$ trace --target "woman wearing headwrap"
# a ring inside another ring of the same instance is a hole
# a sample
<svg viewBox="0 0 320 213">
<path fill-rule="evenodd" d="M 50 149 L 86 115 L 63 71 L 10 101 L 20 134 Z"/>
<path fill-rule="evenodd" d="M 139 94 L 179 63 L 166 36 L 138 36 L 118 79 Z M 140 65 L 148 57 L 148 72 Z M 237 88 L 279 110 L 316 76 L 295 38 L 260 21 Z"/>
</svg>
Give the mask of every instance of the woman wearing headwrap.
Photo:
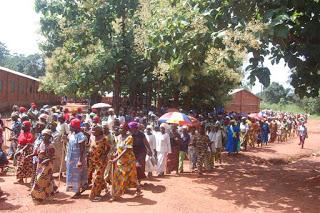
<svg viewBox="0 0 320 213">
<path fill-rule="evenodd" d="M 197 157 L 197 165 L 198 175 L 201 176 L 203 171 L 203 167 L 205 163 L 206 157 L 207 152 L 210 141 L 208 136 L 206 134 L 204 125 L 199 127 L 199 131 L 198 133 L 194 135 L 193 142 L 195 145 L 195 149 Z"/>
<path fill-rule="evenodd" d="M 145 171 L 145 164 L 146 154 L 147 154 L 152 157 L 152 152 L 149 144 L 143 132 L 139 131 L 139 124 L 136 122 L 130 122 L 129 125 L 129 129 L 132 135 L 133 139 L 133 151 L 135 155 L 138 179 L 139 181 L 142 179 L 146 178 Z"/>
<path fill-rule="evenodd" d="M 115 164 L 115 168 L 113 173 L 112 192 L 112 200 L 115 200 L 124 194 L 127 189 L 132 188 L 137 188 L 137 193 L 140 193 L 140 189 L 138 188 L 138 184 L 136 164 L 135 153 L 134 155 L 133 148 L 134 144 L 132 136 L 128 134 L 128 127 L 125 125 L 120 125 L 120 134 L 116 138 L 116 148 L 117 146 L 116 157 L 111 162 Z"/>
<path fill-rule="evenodd" d="M 16 155 L 20 155 L 19 159 L 17 161 L 18 166 L 16 174 L 18 181 L 17 183 L 23 183 L 23 178 L 27 178 L 32 176 L 33 173 L 32 158 L 27 158 L 28 155 L 32 154 L 33 150 L 33 147 L 34 137 L 30 131 L 31 127 L 31 122 L 27 121 L 24 121 L 22 125 L 22 130 L 18 138 L 18 148 L 19 150 Z"/>
<path fill-rule="evenodd" d="M 71 198 L 79 198 L 82 192 L 86 189 L 87 185 L 87 161 L 86 157 L 85 144 L 87 139 L 81 130 L 81 122 L 77 119 L 73 119 L 70 123 L 71 135 L 70 133 L 69 141 L 67 149 L 66 162 L 66 181 L 67 191 L 72 191 L 76 194 Z"/>
<path fill-rule="evenodd" d="M 102 127 L 100 126 L 95 126 L 92 130 L 92 135 L 90 139 L 89 159 L 90 165 L 89 163 L 89 167 L 93 173 L 92 184 L 92 188 L 89 197 L 92 200 L 99 196 L 101 192 L 105 187 L 106 189 L 106 184 L 104 180 L 104 173 L 106 168 L 108 151 L 110 151 L 107 137 L 104 136 Z"/>
<path fill-rule="evenodd" d="M 45 123 L 39 122 L 38 123 L 37 121 L 35 130 L 36 138 L 33 144 L 33 152 L 35 152 L 38 148 L 42 142 L 43 140 L 43 135 L 41 133 L 45 128 Z M 38 162 L 38 158 L 37 155 L 34 155 L 33 158 L 33 173 L 30 184 L 33 185 L 34 180 L 36 176 L 36 171 Z"/>
<path fill-rule="evenodd" d="M 54 183 L 53 174 L 53 160 L 55 152 L 53 145 L 51 143 L 52 133 L 50 129 L 46 129 L 41 132 L 43 137 L 41 143 L 34 152 L 32 155 L 37 156 L 38 160 L 35 180 L 31 192 L 31 196 L 34 200 L 41 201 L 45 200 L 52 196 L 57 189 Z"/>
</svg>

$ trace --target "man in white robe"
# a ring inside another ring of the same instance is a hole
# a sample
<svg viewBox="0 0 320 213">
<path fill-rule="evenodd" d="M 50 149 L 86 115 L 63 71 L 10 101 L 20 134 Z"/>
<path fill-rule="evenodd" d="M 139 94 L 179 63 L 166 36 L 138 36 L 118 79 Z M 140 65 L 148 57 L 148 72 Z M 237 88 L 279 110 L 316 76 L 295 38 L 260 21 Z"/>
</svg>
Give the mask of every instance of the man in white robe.
<svg viewBox="0 0 320 213">
<path fill-rule="evenodd" d="M 161 123 L 160 130 L 160 134 L 159 132 L 156 136 L 156 143 L 157 161 L 157 168 L 158 176 L 164 176 L 165 167 L 166 157 L 168 153 L 171 153 L 171 149 L 170 138 L 169 134 L 168 134 L 166 129 L 166 125 L 162 124 Z"/>
</svg>

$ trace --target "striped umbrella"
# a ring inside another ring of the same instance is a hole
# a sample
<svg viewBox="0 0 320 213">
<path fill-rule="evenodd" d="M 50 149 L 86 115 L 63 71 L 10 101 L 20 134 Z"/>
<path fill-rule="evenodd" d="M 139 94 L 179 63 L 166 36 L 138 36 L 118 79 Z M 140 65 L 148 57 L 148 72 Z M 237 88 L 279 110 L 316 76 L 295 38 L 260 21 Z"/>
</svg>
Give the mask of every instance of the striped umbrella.
<svg viewBox="0 0 320 213">
<path fill-rule="evenodd" d="M 192 125 L 192 122 L 188 116 L 182 113 L 178 112 L 168 112 L 160 117 L 159 120 L 160 123 L 168 123 L 182 125 Z"/>
</svg>

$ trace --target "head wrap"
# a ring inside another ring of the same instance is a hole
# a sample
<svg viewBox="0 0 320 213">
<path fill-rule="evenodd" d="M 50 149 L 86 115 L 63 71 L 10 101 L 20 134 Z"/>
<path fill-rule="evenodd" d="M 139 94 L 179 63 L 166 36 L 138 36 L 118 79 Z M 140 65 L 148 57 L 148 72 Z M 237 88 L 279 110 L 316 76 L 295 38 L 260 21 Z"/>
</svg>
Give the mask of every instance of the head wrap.
<svg viewBox="0 0 320 213">
<path fill-rule="evenodd" d="M 114 110 L 115 109 L 111 108 L 107 111 L 110 112 L 114 112 Z"/>
<path fill-rule="evenodd" d="M 31 128 L 32 125 L 30 121 L 24 121 L 23 124 L 24 128 L 25 127 Z"/>
<path fill-rule="evenodd" d="M 134 129 L 139 127 L 139 124 L 138 123 L 133 121 L 134 122 L 130 122 L 129 125 L 128 123 L 129 129 Z"/>
<path fill-rule="evenodd" d="M 41 134 L 44 135 L 45 134 L 49 136 L 52 136 L 52 131 L 48 129 L 43 129 L 45 130 L 42 130 Z"/>
<path fill-rule="evenodd" d="M 81 121 L 79 119 L 75 118 L 76 119 L 72 119 L 70 123 L 70 126 L 74 128 L 80 129 L 81 125 Z"/>
<path fill-rule="evenodd" d="M 18 117 L 19 117 L 19 114 L 16 112 L 12 112 L 11 117 L 11 118 Z"/>
<path fill-rule="evenodd" d="M 35 109 L 36 107 L 37 109 L 37 105 L 35 103 L 31 103 L 31 108 Z"/>
<path fill-rule="evenodd" d="M 146 129 L 152 129 L 152 126 L 151 125 L 147 125 Z"/>
<path fill-rule="evenodd" d="M 91 116 L 89 117 L 93 117 L 92 118 L 96 116 L 96 114 L 92 112 L 93 113 L 88 114 Z"/>
<path fill-rule="evenodd" d="M 19 110 L 20 114 L 21 113 L 27 112 L 27 109 L 24 107 L 20 107 Z"/>
<path fill-rule="evenodd" d="M 43 119 L 47 120 L 48 119 L 48 115 L 43 113 L 43 115 L 42 113 L 39 117 L 39 119 Z"/>
</svg>

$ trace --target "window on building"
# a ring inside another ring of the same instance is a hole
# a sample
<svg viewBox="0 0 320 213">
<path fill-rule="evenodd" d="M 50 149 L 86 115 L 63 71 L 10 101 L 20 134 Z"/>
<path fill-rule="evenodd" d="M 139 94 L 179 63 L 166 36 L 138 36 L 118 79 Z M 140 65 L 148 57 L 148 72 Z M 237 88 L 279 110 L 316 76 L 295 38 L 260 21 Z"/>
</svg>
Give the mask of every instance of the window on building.
<svg viewBox="0 0 320 213">
<path fill-rule="evenodd" d="M 11 93 L 14 93 L 15 91 L 15 81 L 13 80 L 11 80 Z"/>
<path fill-rule="evenodd" d="M 3 83 L 1 79 L 0 81 L 0 94 L 2 93 L 3 87 Z"/>
</svg>

